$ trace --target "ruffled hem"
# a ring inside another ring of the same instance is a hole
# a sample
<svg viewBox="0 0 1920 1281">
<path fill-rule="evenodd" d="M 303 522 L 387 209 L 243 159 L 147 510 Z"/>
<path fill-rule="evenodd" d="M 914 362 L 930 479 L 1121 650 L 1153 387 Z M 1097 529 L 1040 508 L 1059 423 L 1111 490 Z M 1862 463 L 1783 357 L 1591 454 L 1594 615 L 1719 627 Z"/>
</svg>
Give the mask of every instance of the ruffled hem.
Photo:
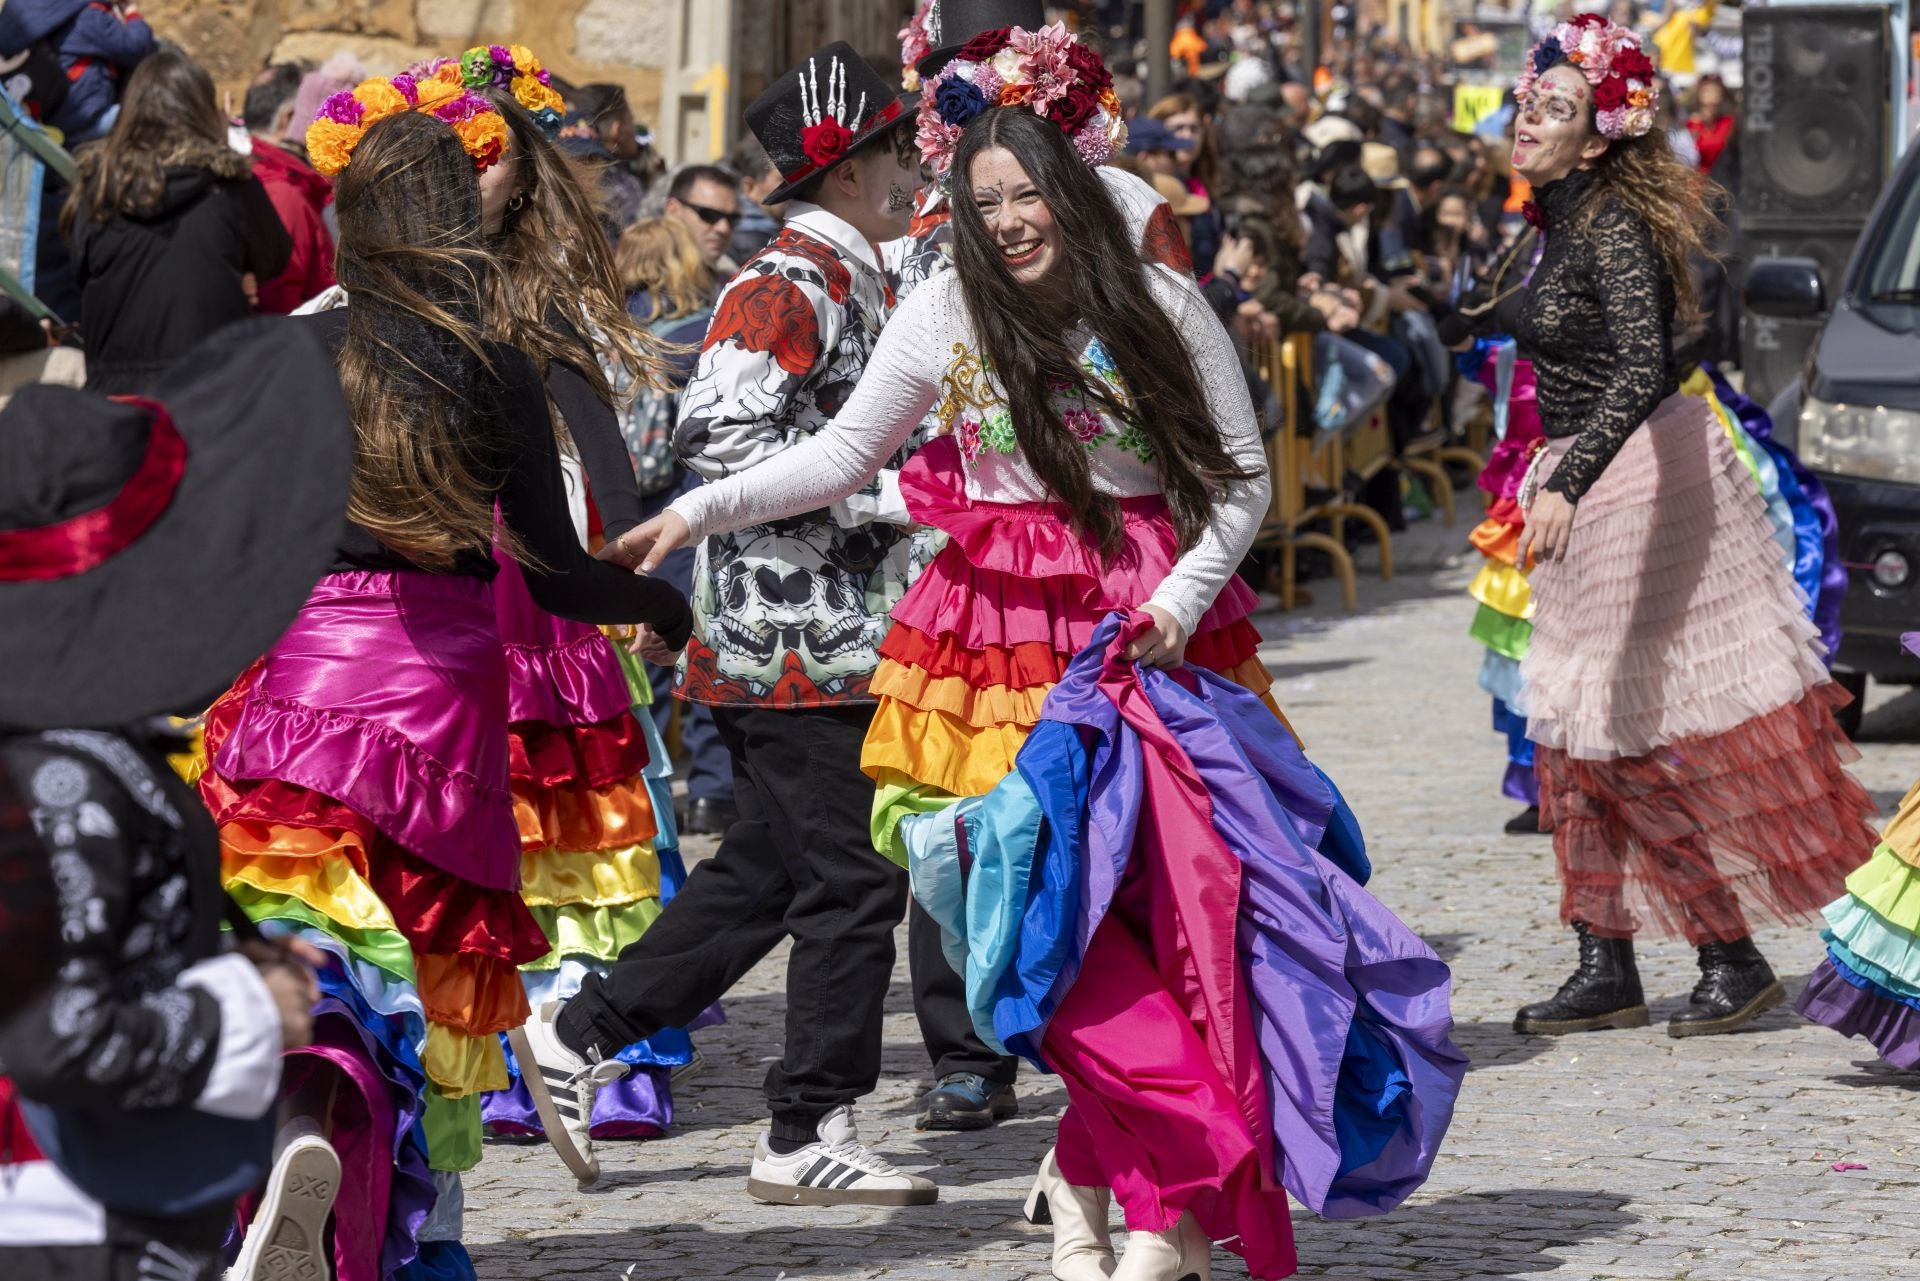
<svg viewBox="0 0 1920 1281">
<path fill-rule="evenodd" d="M 199 782 L 216 817 L 278 817 L 246 805 L 245 794 L 253 786 L 277 783 L 306 790 L 345 805 L 395 843 L 457 878 L 494 889 L 512 889 L 516 881 L 519 849 L 513 839 L 512 794 L 437 761 L 391 728 L 368 720 L 279 700 L 253 687 L 236 708 L 225 698 L 209 713 L 207 732 L 211 766 Z"/>
<path fill-rule="evenodd" d="M 939 711 L 977 729 L 1009 723 L 1029 728 L 1037 723 L 1052 684 L 1016 689 L 1002 685 L 975 687 L 959 676 L 935 677 L 918 668 L 883 660 L 872 677 L 871 692 L 883 699 L 891 699 L 924 711 Z"/>
<path fill-rule="evenodd" d="M 1911 942 L 1920 942 L 1911 937 L 1920 933 L 1920 872 L 1897 856 L 1891 848 L 1882 843 L 1868 861 L 1852 872 L 1846 879 L 1846 888 L 1851 897 L 1882 920 L 1904 932 Z M 1920 980 L 1920 963 L 1912 966 L 1911 977 Z M 1905 975 L 1908 971 L 1907 967 L 1896 967 Z"/>
<path fill-rule="evenodd" d="M 1489 516 L 1469 534 L 1471 543 L 1485 558 L 1515 568 L 1518 563 L 1518 545 L 1523 526 L 1507 523 Z"/>
<path fill-rule="evenodd" d="M 577 904 L 558 907 L 537 907 L 532 909 L 551 944 L 551 951 L 521 967 L 529 971 L 552 970 L 568 957 L 604 963 L 614 962 L 625 948 L 638 941 L 659 917 L 664 907 L 658 899 L 646 899 L 611 907 L 593 907 Z"/>
<path fill-rule="evenodd" d="M 509 1080 L 501 1044 L 498 1035 L 474 1036 L 429 1020 L 422 1058 L 427 1077 L 439 1094 L 450 1100 L 459 1100 L 478 1093 L 506 1088 Z"/>
<path fill-rule="evenodd" d="M 1602 936 L 1627 937 L 1642 929 L 1687 938 L 1689 942 L 1732 941 L 1751 934 L 1750 915 L 1798 924 L 1834 898 L 1874 834 L 1867 821 L 1874 804 L 1842 764 L 1857 755 L 1834 723 L 1832 707 L 1844 697 L 1823 686 L 1808 697 L 1721 734 L 1682 741 L 1649 755 L 1588 762 L 1536 743 L 1543 821 L 1552 827 L 1563 892 L 1563 919 L 1584 921 Z"/>
<path fill-rule="evenodd" d="M 535 722 L 514 722 L 510 727 L 510 777 L 516 781 L 549 788 L 585 788 L 604 787 L 642 774 L 650 760 L 645 735 L 633 712 L 628 710 L 599 723 L 567 726 Z"/>
<path fill-rule="evenodd" d="M 1795 1006 L 1802 1015 L 1847 1037 L 1860 1036 L 1868 1040 L 1887 1063 L 1902 1070 L 1920 1069 L 1920 1011 L 1884 995 L 1864 978 L 1842 974 L 1840 963 L 1830 956 L 1812 973 Z"/>
<path fill-rule="evenodd" d="M 507 1031 L 524 1024 L 532 1012 L 516 966 L 491 957 L 468 955 L 424 955 L 415 955 L 418 990 L 429 1022 L 478 1037 Z"/>
<path fill-rule="evenodd" d="M 930 678 L 958 677 L 976 688 L 1003 686 L 1017 690 L 1057 684 L 1073 654 L 1056 650 L 1047 642 L 1026 642 L 1011 646 L 989 645 L 974 650 L 965 646 L 953 634 L 931 635 L 897 621 L 883 638 L 879 651 L 882 658 L 922 670 Z M 1186 662 L 1220 672 L 1237 667 L 1256 656 L 1262 642 L 1258 629 L 1244 617 L 1217 628 L 1197 633 L 1187 643 Z"/>
<path fill-rule="evenodd" d="M 492 587 L 493 608 L 504 648 L 509 684 L 509 719 L 514 722 L 538 722 L 554 726 L 578 726 L 607 722 L 630 708 L 630 702 L 623 674 L 611 643 L 595 626 L 549 615 L 533 602 L 520 565 L 496 549 L 495 559 L 500 568 Z"/>
<path fill-rule="evenodd" d="M 1469 595 L 1482 605 L 1510 618 L 1531 620 L 1533 613 L 1532 594 L 1526 574 L 1510 565 L 1489 560 L 1478 572 L 1469 585 Z"/>
<path fill-rule="evenodd" d="M 636 775 L 606 786 L 583 790 L 544 789 L 516 780 L 513 786 L 513 816 L 517 825 L 523 853 L 548 850 L 589 851 L 620 849 L 653 840 L 658 831 L 650 795 L 644 778 Z"/>
<path fill-rule="evenodd" d="M 1524 619 L 1506 616 L 1487 606 L 1480 605 L 1468 630 L 1472 639 L 1503 657 L 1519 662 L 1527 656 L 1531 645 L 1532 623 Z"/>
<path fill-rule="evenodd" d="M 621 849 L 594 851 L 570 851 L 546 850 L 523 854 L 521 898 L 531 906 L 562 906 L 570 904 L 612 906 L 643 898 L 658 898 L 662 889 L 659 859 L 651 842 L 642 842 Z"/>
<path fill-rule="evenodd" d="M 1882 842 L 1895 856 L 1911 866 L 1920 867 L 1920 783 L 1916 783 L 1903 798 L 1894 816 L 1887 822 L 1881 837 Z"/>
<path fill-rule="evenodd" d="M 595 1140 L 654 1139 L 664 1137 L 673 1120 L 669 1068 L 636 1066 L 623 1078 L 598 1090 L 589 1132 Z M 516 1076 L 507 1089 L 486 1094 L 482 1101 L 482 1118 L 489 1131 L 497 1135 L 519 1137 L 542 1137 L 545 1133 L 526 1087 Z"/>
</svg>

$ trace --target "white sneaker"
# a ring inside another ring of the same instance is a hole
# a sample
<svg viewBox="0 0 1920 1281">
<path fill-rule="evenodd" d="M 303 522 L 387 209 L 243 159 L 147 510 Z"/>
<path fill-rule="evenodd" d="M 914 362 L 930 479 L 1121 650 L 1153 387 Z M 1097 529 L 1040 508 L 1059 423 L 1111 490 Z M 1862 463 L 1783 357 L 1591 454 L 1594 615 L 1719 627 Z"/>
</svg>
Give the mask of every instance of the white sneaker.
<svg viewBox="0 0 1920 1281">
<path fill-rule="evenodd" d="M 600 1089 L 627 1074 L 628 1064 L 605 1060 L 594 1050 L 584 1057 L 567 1048 L 558 1036 L 555 1021 L 564 1003 L 550 1000 L 534 1010 L 527 1023 L 509 1033 L 509 1040 L 549 1144 L 573 1173 L 582 1189 L 593 1186 L 600 1173 L 590 1134 L 594 1102 Z"/>
<path fill-rule="evenodd" d="M 772 1153 L 764 1133 L 758 1140 L 748 1182 L 749 1195 L 760 1201 L 787 1205 L 825 1205 L 858 1204 L 896 1206 L 933 1204 L 939 1191 L 931 1180 L 897 1171 L 888 1161 L 859 1142 L 850 1107 L 842 1106 L 826 1114 L 819 1122 L 816 1141 L 790 1155 Z"/>
<path fill-rule="evenodd" d="M 227 1281 L 329 1281 L 333 1274 L 324 1230 L 341 1180 L 341 1164 L 336 1152 L 313 1119 L 302 1117 L 290 1120 L 277 1134 L 275 1161 L 256 1214 L 234 1264 L 226 1272 Z"/>
</svg>

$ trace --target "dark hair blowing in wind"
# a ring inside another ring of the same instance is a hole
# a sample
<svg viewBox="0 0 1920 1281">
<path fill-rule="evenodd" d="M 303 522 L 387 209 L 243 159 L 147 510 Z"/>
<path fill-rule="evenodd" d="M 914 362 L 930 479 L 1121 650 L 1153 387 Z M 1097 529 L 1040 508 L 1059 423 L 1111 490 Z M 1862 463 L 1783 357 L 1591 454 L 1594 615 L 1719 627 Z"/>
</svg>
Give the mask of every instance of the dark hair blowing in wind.
<svg viewBox="0 0 1920 1281">
<path fill-rule="evenodd" d="M 1021 106 L 984 111 L 964 132 L 954 155 L 954 262 L 964 302 L 994 374 L 1006 393 L 1019 449 L 1049 492 L 1068 509 L 1073 524 L 1109 557 L 1121 549 L 1122 523 L 1115 500 L 1095 490 L 1088 452 L 1065 427 L 1051 389 L 1064 384 L 1114 417 L 1132 423 L 1151 443 L 1180 549 L 1194 545 L 1211 516 L 1215 496 L 1232 483 L 1253 477 L 1228 454 L 1184 340 L 1147 285 L 1147 267 L 1106 187 L 1057 126 Z M 1044 315 L 1032 289 L 1016 281 L 972 196 L 968 176 L 981 154 L 1002 147 L 1017 159 L 1048 206 L 1065 250 L 1072 297 L 1068 314 Z M 1076 321 L 1097 336 L 1118 367 L 1125 400 L 1083 371 L 1069 335 Z"/>
<path fill-rule="evenodd" d="M 351 297 L 338 367 L 357 440 L 348 515 L 387 545 L 427 569 L 445 569 L 460 551 L 496 542 L 491 496 L 502 480 L 475 410 L 486 402 L 482 301 L 492 263 L 482 243 L 479 189 L 472 161 L 449 126 L 422 113 L 404 112 L 372 125 L 337 181 L 338 279 Z M 513 555 L 525 555 L 503 526 L 496 537 Z"/>
</svg>

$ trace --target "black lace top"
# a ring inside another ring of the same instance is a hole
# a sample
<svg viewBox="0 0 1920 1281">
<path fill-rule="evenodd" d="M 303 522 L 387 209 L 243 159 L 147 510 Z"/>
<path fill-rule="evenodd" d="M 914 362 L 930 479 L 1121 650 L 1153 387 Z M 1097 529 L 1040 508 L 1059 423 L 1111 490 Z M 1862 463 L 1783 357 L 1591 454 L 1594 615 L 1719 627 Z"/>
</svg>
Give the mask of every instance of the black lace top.
<svg viewBox="0 0 1920 1281">
<path fill-rule="evenodd" d="M 1623 206 L 1608 202 L 1583 226 L 1577 226 L 1593 181 L 1592 171 L 1581 171 L 1537 189 L 1536 199 L 1547 215 L 1546 245 L 1511 327 L 1521 355 L 1533 361 L 1543 430 L 1548 437 L 1578 436 L 1545 487 L 1577 503 L 1630 436 L 1679 385 L 1671 347 L 1677 298 L 1645 221 Z"/>
</svg>

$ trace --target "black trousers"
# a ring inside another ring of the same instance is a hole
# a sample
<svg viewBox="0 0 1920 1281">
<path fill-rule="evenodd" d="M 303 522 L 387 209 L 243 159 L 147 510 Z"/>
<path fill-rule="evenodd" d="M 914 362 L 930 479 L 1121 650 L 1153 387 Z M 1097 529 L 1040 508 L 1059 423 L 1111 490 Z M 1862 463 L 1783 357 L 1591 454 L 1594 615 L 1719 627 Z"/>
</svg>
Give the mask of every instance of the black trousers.
<svg viewBox="0 0 1920 1281">
<path fill-rule="evenodd" d="M 977 1036 L 968 1010 L 963 977 L 953 969 L 942 949 L 939 926 L 916 901 L 909 907 L 909 960 L 915 1013 L 936 1079 L 959 1073 L 979 1074 L 995 1088 L 1012 1084 L 1018 1071 L 1018 1057 L 997 1055 Z"/>
<path fill-rule="evenodd" d="M 858 767 L 872 706 L 809 710 L 715 707 L 714 722 L 732 757 L 738 820 L 639 941 L 625 950 L 605 976 L 590 976 L 559 1018 L 560 1037 L 577 1051 L 592 1045 L 607 1055 L 664 1027 L 684 1024 L 724 994 L 781 940 L 791 936 L 783 1058 L 769 1070 L 765 1085 L 776 1139 L 807 1140 L 822 1114 L 871 1092 L 880 1074 L 882 1013 L 895 957 L 894 934 L 908 898 L 905 872 L 873 851 L 868 833 L 873 786 Z"/>
</svg>

